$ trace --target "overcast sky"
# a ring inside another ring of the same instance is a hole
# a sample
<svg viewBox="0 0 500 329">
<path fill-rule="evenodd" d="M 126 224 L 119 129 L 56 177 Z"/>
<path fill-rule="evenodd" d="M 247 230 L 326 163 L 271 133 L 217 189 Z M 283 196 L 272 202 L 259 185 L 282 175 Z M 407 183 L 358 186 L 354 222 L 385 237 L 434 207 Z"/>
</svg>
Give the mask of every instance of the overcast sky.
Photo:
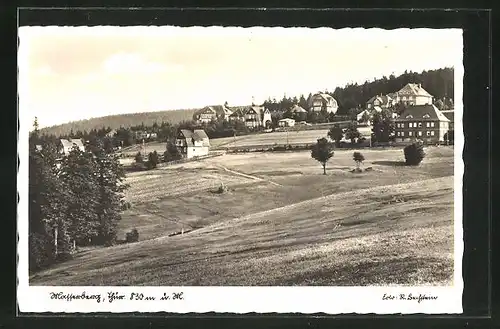
<svg viewBox="0 0 500 329">
<path fill-rule="evenodd" d="M 113 114 L 200 107 L 215 104 L 243 105 L 252 103 L 252 96 L 257 104 L 270 97 L 292 96 L 326 90 L 330 91 L 351 81 L 359 83 L 393 73 L 397 75 L 407 70 L 419 71 L 454 66 L 462 60 L 462 36 L 459 30 L 402 29 L 388 31 L 376 29 L 365 29 L 249 28 L 110 27 L 20 27 L 19 70 L 20 115 L 31 120 L 38 115 L 40 127 Z"/>
</svg>

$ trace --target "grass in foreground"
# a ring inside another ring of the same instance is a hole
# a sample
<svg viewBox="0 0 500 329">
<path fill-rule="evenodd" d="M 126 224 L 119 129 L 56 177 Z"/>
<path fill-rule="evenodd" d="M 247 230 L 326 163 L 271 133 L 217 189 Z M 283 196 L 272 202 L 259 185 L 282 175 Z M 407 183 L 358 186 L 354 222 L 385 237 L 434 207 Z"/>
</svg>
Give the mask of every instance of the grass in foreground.
<svg viewBox="0 0 500 329">
<path fill-rule="evenodd" d="M 91 251 L 57 267 L 40 273 L 31 278 L 31 284 L 38 285 L 340 285 L 371 285 L 392 284 L 423 285 L 450 284 L 453 272 L 453 176 L 422 181 L 374 187 L 326 196 L 219 222 L 184 235 L 154 239 L 137 243 Z"/>
</svg>

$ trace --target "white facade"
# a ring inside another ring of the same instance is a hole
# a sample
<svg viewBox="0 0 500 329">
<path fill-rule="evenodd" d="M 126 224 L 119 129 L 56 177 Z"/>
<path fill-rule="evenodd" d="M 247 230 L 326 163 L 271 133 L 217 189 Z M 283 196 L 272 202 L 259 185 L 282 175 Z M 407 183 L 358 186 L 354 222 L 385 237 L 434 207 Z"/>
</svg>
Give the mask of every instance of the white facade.
<svg viewBox="0 0 500 329">
<path fill-rule="evenodd" d="M 286 119 L 279 120 L 278 123 L 279 127 L 291 127 L 295 125 L 295 121 L 294 119 L 284 118 Z"/>
<path fill-rule="evenodd" d="M 205 146 L 195 146 L 197 145 L 193 146 L 187 147 L 186 152 L 187 150 L 186 157 L 187 158 L 192 158 L 196 156 L 203 156 L 208 155 L 209 151 L 209 148 Z"/>
</svg>

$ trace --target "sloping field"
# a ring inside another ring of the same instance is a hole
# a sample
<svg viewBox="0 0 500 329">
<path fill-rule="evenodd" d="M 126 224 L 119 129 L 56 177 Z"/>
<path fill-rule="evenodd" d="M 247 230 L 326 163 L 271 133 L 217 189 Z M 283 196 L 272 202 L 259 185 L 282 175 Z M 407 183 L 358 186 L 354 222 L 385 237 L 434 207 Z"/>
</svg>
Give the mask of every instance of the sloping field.
<svg viewBox="0 0 500 329">
<path fill-rule="evenodd" d="M 328 175 L 322 175 L 321 166 L 310 158 L 309 152 L 230 155 L 128 175 L 127 180 L 131 187 L 127 196 L 134 204 L 131 210 L 125 212 L 120 223 L 120 236 L 133 227 L 139 228 L 141 242 L 81 252 L 73 260 L 37 274 L 31 278 L 31 284 L 40 285 L 363 285 L 386 284 L 448 284 L 452 276 L 453 256 L 453 149 L 449 147 L 431 147 L 426 149 L 427 156 L 419 167 L 401 166 L 402 149 L 362 151 L 366 157 L 365 166 L 372 166 L 373 171 L 352 175 L 352 152 L 338 151 L 330 162 Z M 222 182 L 231 187 L 227 193 L 219 194 L 212 192 Z M 173 231 L 194 229 L 190 233 L 167 237 Z"/>
<path fill-rule="evenodd" d="M 398 284 L 449 284 L 453 273 L 453 234 L 452 227 L 453 199 L 453 178 L 449 176 L 416 182 L 381 186 L 374 185 L 366 189 L 334 194 L 222 221 L 183 235 L 159 238 L 132 244 L 100 249 L 81 254 L 75 259 L 31 277 L 31 284 L 38 285 L 365 285 Z"/>
</svg>

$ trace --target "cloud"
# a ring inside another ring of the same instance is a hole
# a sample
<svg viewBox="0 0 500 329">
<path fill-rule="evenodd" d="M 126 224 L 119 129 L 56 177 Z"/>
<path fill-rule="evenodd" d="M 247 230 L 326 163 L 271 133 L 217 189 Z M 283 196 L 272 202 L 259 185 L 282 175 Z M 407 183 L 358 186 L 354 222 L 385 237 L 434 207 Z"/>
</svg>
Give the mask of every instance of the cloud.
<svg viewBox="0 0 500 329">
<path fill-rule="evenodd" d="M 105 72 L 109 74 L 145 74 L 168 73 L 175 73 L 183 71 L 184 67 L 182 65 L 174 64 L 169 64 L 147 60 L 142 56 L 137 54 L 120 52 L 109 57 L 105 60 L 102 66 Z"/>
</svg>

